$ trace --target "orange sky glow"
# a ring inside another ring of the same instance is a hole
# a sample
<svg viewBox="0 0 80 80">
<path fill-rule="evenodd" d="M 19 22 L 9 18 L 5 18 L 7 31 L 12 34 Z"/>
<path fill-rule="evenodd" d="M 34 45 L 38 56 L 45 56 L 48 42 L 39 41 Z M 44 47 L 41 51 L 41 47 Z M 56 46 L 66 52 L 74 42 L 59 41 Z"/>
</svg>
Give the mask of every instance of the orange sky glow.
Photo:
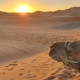
<svg viewBox="0 0 80 80">
<path fill-rule="evenodd" d="M 51 11 L 62 10 L 72 7 L 77 6 L 75 7 L 79 7 L 80 6 L 79 2 L 80 4 L 80 0 L 6 0 L 8 1 L 4 0 L 0 0 L 0 11 L 11 12 L 20 12 L 18 11 L 25 12 L 29 12 L 42 11 Z M 20 11 L 20 8 L 21 6 L 25 6 L 27 8 L 22 9 L 22 7 Z"/>
</svg>

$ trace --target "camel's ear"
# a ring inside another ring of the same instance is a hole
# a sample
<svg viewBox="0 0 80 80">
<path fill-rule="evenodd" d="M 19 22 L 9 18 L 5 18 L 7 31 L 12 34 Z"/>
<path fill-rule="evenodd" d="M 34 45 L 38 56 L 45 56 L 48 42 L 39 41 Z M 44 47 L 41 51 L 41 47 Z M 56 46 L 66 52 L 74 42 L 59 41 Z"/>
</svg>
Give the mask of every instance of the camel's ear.
<svg viewBox="0 0 80 80">
<path fill-rule="evenodd" d="M 52 49 L 54 45 L 54 44 L 49 48 Z"/>
<path fill-rule="evenodd" d="M 58 43 L 54 43 L 50 48 L 51 49 L 55 48 Z"/>
</svg>

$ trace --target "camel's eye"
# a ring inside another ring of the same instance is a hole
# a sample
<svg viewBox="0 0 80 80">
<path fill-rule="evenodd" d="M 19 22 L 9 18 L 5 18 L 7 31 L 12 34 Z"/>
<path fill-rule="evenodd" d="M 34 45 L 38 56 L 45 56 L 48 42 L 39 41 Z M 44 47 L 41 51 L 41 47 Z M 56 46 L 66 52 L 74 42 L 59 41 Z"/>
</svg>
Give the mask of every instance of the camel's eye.
<svg viewBox="0 0 80 80">
<path fill-rule="evenodd" d="M 67 53 L 71 53 L 73 51 L 67 51 Z"/>
<path fill-rule="evenodd" d="M 72 53 L 74 52 L 70 51 L 67 51 L 67 55 L 72 56 Z"/>
</svg>

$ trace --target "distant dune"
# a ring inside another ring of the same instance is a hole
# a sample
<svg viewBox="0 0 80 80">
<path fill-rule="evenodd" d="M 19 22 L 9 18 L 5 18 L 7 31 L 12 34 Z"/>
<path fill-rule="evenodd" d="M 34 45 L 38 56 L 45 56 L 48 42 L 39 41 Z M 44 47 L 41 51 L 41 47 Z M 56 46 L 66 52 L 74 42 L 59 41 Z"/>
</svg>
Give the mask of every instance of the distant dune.
<svg viewBox="0 0 80 80">
<path fill-rule="evenodd" d="M 63 10 L 59 10 L 54 12 L 54 15 L 58 16 L 56 15 L 61 16 L 69 16 L 76 17 L 74 16 L 79 17 L 80 17 L 80 7 L 74 7 L 67 9 Z"/>
</svg>

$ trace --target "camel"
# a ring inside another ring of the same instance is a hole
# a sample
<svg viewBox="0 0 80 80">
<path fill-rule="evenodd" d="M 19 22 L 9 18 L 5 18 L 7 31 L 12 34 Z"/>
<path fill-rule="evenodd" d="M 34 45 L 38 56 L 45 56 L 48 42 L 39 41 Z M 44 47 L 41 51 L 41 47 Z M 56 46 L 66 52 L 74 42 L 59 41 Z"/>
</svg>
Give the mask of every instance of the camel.
<svg viewBox="0 0 80 80">
<path fill-rule="evenodd" d="M 73 42 L 58 42 L 53 44 L 50 48 L 49 56 L 53 59 L 57 60 L 59 62 L 64 62 L 62 63 L 66 66 L 68 66 L 79 71 L 80 73 L 80 41 L 75 41 Z"/>
</svg>

